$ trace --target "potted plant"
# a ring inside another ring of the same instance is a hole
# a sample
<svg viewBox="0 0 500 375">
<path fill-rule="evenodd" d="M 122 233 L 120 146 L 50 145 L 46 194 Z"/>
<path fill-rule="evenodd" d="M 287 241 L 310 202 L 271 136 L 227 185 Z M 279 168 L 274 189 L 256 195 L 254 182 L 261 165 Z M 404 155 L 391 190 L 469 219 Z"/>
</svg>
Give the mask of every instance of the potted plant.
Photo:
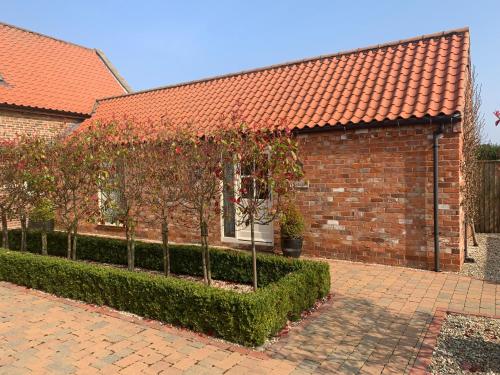
<svg viewBox="0 0 500 375">
<path fill-rule="evenodd" d="M 281 235 L 281 247 L 284 256 L 298 258 L 301 253 L 303 241 L 304 223 L 304 219 L 298 208 L 294 205 L 289 205 L 282 213 L 280 221 Z"/>
</svg>

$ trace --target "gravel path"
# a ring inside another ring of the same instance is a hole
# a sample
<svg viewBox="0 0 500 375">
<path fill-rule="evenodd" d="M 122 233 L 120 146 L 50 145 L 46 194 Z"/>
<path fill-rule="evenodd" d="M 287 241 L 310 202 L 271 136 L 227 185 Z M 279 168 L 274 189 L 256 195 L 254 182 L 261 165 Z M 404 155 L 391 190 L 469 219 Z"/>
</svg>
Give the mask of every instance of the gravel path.
<svg viewBox="0 0 500 375">
<path fill-rule="evenodd" d="M 472 246 L 472 241 L 470 241 L 468 247 L 469 257 L 472 257 L 475 261 L 475 263 L 464 263 L 463 267 L 460 273 L 465 275 L 484 280 L 500 283 L 500 233 L 478 233 L 477 235 L 479 247 Z"/>
<path fill-rule="evenodd" d="M 471 373 L 480 374 L 500 374 L 500 319 L 495 319 L 451 314 L 447 316 L 438 338 L 437 346 L 434 351 L 431 365 L 429 369 L 432 374 L 467 374 Z"/>
</svg>

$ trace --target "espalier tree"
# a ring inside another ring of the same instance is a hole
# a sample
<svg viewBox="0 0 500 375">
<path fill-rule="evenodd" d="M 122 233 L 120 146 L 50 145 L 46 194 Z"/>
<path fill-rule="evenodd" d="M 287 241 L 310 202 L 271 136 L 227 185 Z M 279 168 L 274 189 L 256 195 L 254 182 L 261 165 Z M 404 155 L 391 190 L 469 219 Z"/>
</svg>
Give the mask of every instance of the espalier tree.
<svg viewBox="0 0 500 375">
<path fill-rule="evenodd" d="M 103 174 L 103 166 L 106 160 L 105 150 L 114 127 L 97 123 L 85 127 L 67 135 L 61 135 L 55 139 L 51 148 L 51 155 L 49 163 L 51 173 L 53 177 L 53 188 L 51 194 L 51 200 L 58 215 L 58 223 L 66 231 L 67 239 L 67 258 L 75 260 L 77 255 L 77 241 L 79 225 L 82 221 L 92 221 L 99 213 L 98 197 L 99 181 Z"/>
<path fill-rule="evenodd" d="M 286 126 L 285 122 L 274 124 L 256 124 L 250 125 L 239 116 L 233 116 L 231 120 L 233 124 L 226 133 L 224 138 L 225 158 L 225 163 L 232 166 L 234 176 L 232 180 L 225 179 L 228 189 L 234 195 L 230 200 L 235 206 L 237 213 L 237 224 L 241 227 L 250 227 L 252 259 L 253 287 L 255 291 L 258 287 L 255 230 L 255 224 L 265 225 L 269 224 L 278 217 L 289 199 L 291 199 L 295 190 L 295 182 L 303 176 L 302 166 L 297 157 L 298 149 L 298 143 Z"/>
<path fill-rule="evenodd" d="M 144 182 L 146 186 L 144 190 L 145 197 L 144 202 L 150 214 L 145 220 L 150 224 L 161 228 L 161 235 L 163 254 L 163 269 L 166 276 L 170 276 L 170 261 L 169 238 L 170 222 L 176 211 L 183 202 L 185 184 L 183 183 L 188 166 L 183 163 L 189 159 L 180 156 L 186 139 L 182 132 L 176 130 L 173 124 L 167 120 L 160 124 L 151 128 L 153 136 L 148 140 L 149 146 L 148 152 L 144 154 L 145 159 L 144 167 L 145 177 Z"/>
</svg>

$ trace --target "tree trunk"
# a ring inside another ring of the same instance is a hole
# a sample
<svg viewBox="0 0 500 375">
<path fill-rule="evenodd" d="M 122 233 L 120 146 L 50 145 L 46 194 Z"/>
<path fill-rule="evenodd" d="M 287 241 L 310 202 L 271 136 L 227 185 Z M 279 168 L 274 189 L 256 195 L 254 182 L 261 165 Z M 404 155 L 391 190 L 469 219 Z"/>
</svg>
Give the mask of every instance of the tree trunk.
<svg viewBox="0 0 500 375">
<path fill-rule="evenodd" d="M 203 275 L 204 279 L 204 283 L 208 285 L 208 277 L 207 268 L 206 255 L 204 241 L 204 237 L 202 234 L 201 239 L 201 243 L 202 261 Z"/>
<path fill-rule="evenodd" d="M 132 230 L 131 237 L 131 243 L 130 247 L 131 251 L 131 270 L 133 271 L 135 268 L 135 234 L 134 230 Z"/>
<path fill-rule="evenodd" d="M 129 272 L 131 269 L 131 258 L 130 241 L 128 235 L 129 234 L 126 234 L 127 252 L 127 265 Z"/>
<path fill-rule="evenodd" d="M 468 225 L 467 220 L 464 220 L 464 261 L 467 261 L 468 257 L 468 234 L 467 227 Z"/>
<path fill-rule="evenodd" d="M 201 218 L 201 241 L 203 261 L 204 276 L 204 280 L 207 285 L 211 285 L 211 277 L 210 256 L 208 246 L 208 226 L 206 222 Z"/>
<path fill-rule="evenodd" d="M 253 215 L 250 215 L 250 221 L 251 237 L 252 257 L 252 261 L 253 281 L 253 287 L 254 291 L 257 291 L 257 286 L 258 288 L 257 281 L 257 269 L 256 254 L 256 250 L 254 232 L 254 224 L 255 226 Z"/>
<path fill-rule="evenodd" d="M 72 243 L 71 258 L 72 260 L 76 260 L 77 244 L 77 225 L 76 223 L 73 227 Z"/>
<path fill-rule="evenodd" d="M 134 270 L 134 253 L 133 255 L 135 248 L 133 238 L 132 229 L 127 226 L 125 229 L 126 233 L 127 247 L 127 262 L 129 272 Z"/>
<path fill-rule="evenodd" d="M 21 239 L 20 250 L 22 251 L 26 251 L 27 249 L 27 219 L 25 215 L 23 213 L 20 218 L 21 228 Z"/>
<path fill-rule="evenodd" d="M 473 243 L 474 246 L 478 246 L 478 242 L 477 240 L 475 228 L 473 219 L 472 221 L 471 219 L 470 224 L 472 237 Z"/>
<path fill-rule="evenodd" d="M 10 248 L 9 247 L 9 242 L 8 223 L 7 216 L 4 210 L 1 214 L 2 226 L 2 247 L 6 249 Z"/>
<path fill-rule="evenodd" d="M 77 237 L 78 223 L 77 216 L 77 206 L 78 204 L 76 192 L 73 188 L 72 191 L 72 203 L 73 215 L 72 228 L 69 230 L 73 232 L 71 238 L 72 242 L 69 243 L 69 250 L 68 248 L 69 254 L 69 259 L 76 260 Z"/>
<path fill-rule="evenodd" d="M 163 256 L 164 270 L 165 276 L 170 276 L 170 263 L 169 242 L 169 232 L 168 223 L 169 222 L 165 221 L 162 224 L 162 236 L 163 252 Z"/>
<path fill-rule="evenodd" d="M 202 264 L 204 280 L 204 283 L 208 285 L 208 278 L 206 257 L 205 246 L 204 242 L 205 236 L 204 237 L 205 230 L 202 212 L 200 212 L 200 219 L 199 217 L 200 223 L 200 240 L 201 244 L 202 260 Z"/>
<path fill-rule="evenodd" d="M 210 252 L 208 244 L 208 233 L 205 237 L 205 250 L 206 258 L 207 276 L 208 284 L 210 287 L 212 279 L 211 276 L 211 267 L 210 256 Z"/>
<path fill-rule="evenodd" d="M 71 229 L 70 229 L 68 230 L 67 231 L 67 259 L 71 259 L 72 251 L 72 238 Z"/>
<path fill-rule="evenodd" d="M 44 224 L 41 234 L 42 250 L 41 249 L 42 255 L 48 255 L 47 246 L 47 232 Z"/>
</svg>

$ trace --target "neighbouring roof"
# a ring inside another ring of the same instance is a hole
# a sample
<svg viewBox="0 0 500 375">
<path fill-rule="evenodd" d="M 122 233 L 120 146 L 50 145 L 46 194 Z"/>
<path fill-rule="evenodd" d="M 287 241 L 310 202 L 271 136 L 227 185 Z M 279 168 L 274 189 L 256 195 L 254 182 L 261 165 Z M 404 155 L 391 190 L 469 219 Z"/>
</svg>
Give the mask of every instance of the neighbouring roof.
<svg viewBox="0 0 500 375">
<path fill-rule="evenodd" d="M 343 125 L 388 120 L 418 118 L 426 116 L 451 115 L 461 112 L 464 101 L 464 88 L 469 60 L 469 30 L 465 28 L 330 55 L 317 57 L 238 73 L 168 86 L 100 100 L 95 113 L 91 119 L 98 120 L 123 117 L 132 118 L 139 122 L 158 121 L 164 116 L 175 123 L 190 123 L 202 129 L 216 125 L 219 117 L 237 109 L 247 121 L 262 123 L 287 118 L 290 127 L 297 128 L 331 125 Z"/>
<path fill-rule="evenodd" d="M 90 115 L 95 104 L 97 98 L 123 94 L 131 91 L 129 87 L 112 66 L 101 51 L 84 47 L 50 37 L 34 32 L 6 24 L 0 22 L 0 74 L 3 79 L 0 89 L 0 105 L 9 105 L 27 107 L 42 110 L 50 110 L 66 112 L 82 115 Z"/>
</svg>

